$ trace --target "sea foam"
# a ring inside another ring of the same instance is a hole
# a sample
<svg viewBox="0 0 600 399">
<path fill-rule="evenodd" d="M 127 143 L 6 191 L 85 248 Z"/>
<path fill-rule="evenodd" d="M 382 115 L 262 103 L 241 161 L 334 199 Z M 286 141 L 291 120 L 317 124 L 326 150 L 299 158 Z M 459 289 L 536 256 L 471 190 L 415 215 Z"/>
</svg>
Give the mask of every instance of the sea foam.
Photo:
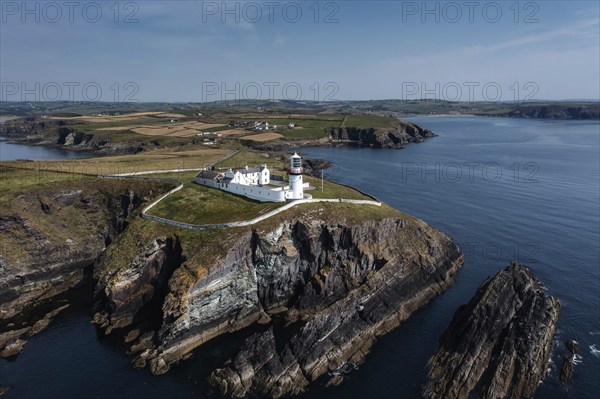
<svg viewBox="0 0 600 399">
<path fill-rule="evenodd" d="M 600 349 L 596 348 L 596 345 L 594 344 L 589 346 L 590 352 L 593 355 L 598 358 L 600 358 Z"/>
</svg>

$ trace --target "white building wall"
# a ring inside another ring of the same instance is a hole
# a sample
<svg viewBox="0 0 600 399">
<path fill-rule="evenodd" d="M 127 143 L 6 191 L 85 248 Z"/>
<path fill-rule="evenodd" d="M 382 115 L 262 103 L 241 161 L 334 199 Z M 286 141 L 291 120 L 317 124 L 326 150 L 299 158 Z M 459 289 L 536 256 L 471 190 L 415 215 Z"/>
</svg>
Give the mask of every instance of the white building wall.
<svg viewBox="0 0 600 399">
<path fill-rule="evenodd" d="M 265 185 L 269 184 L 270 182 L 270 172 L 268 168 L 266 168 L 261 171 L 260 182 L 260 184 Z"/>
<path fill-rule="evenodd" d="M 257 185 L 262 178 L 262 176 L 258 172 L 250 173 L 243 173 L 236 171 L 233 175 L 232 183 L 235 183 L 245 185 Z"/>
<path fill-rule="evenodd" d="M 283 191 L 272 190 L 272 189 L 255 186 L 249 186 L 238 184 L 227 183 L 222 183 L 218 188 L 236 194 L 245 196 L 249 198 L 263 202 L 286 202 L 285 192 Z"/>
<path fill-rule="evenodd" d="M 205 179 L 197 177 L 196 179 L 196 183 L 240 195 L 245 196 L 258 201 L 265 202 L 286 202 L 286 191 L 272 189 L 256 186 L 251 186 L 233 183 L 218 183 L 211 179 Z"/>
</svg>

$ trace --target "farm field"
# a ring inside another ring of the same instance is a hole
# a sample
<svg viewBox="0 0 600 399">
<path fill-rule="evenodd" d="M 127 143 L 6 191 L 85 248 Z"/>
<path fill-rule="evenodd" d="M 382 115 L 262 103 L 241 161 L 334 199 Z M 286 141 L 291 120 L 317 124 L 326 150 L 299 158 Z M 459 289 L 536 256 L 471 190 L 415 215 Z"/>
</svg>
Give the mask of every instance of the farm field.
<svg viewBox="0 0 600 399">
<path fill-rule="evenodd" d="M 201 148 L 187 151 L 178 151 L 160 150 L 132 155 L 109 156 L 105 157 L 49 161 L 6 161 L 2 163 L 2 167 L 34 170 L 39 171 L 51 171 L 71 174 L 100 175 L 139 172 L 151 170 L 168 170 L 181 169 L 202 168 L 232 152 L 228 149 L 214 148 Z"/>
<path fill-rule="evenodd" d="M 263 133 L 252 135 L 242 137 L 244 138 L 242 139 L 247 140 L 259 142 L 264 142 L 279 139 L 284 137 L 283 135 L 279 133 L 275 133 L 271 132 L 272 133 Z"/>
</svg>

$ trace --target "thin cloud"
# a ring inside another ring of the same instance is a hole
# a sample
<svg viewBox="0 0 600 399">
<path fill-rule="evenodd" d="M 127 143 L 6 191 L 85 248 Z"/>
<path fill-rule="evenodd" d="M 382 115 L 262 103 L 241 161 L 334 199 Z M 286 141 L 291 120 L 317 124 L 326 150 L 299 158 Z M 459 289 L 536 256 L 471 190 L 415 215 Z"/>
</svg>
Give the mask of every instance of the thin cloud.
<svg viewBox="0 0 600 399">
<path fill-rule="evenodd" d="M 562 28 L 552 30 L 536 34 L 532 34 L 522 37 L 491 44 L 468 46 L 461 48 L 462 51 L 468 53 L 489 53 L 507 49 L 546 42 L 566 37 L 584 39 L 598 37 L 600 31 L 599 22 L 595 19 L 586 19 Z"/>
</svg>

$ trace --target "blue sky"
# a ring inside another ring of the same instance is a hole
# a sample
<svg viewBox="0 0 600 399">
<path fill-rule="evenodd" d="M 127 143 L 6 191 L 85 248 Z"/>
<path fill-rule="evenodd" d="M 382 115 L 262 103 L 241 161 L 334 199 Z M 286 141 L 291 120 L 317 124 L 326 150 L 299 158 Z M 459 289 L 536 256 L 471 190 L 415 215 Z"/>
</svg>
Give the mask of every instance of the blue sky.
<svg viewBox="0 0 600 399">
<path fill-rule="evenodd" d="M 3 100 L 95 99 L 99 88 L 101 100 L 180 101 L 199 101 L 242 98 L 339 99 L 351 100 L 435 98 L 453 100 L 596 99 L 600 98 L 600 5 L 596 1 L 477 2 L 365 1 L 230 2 L 170 1 L 77 2 L 71 9 L 62 2 L 16 2 L 1 0 L 0 77 Z"/>
</svg>

